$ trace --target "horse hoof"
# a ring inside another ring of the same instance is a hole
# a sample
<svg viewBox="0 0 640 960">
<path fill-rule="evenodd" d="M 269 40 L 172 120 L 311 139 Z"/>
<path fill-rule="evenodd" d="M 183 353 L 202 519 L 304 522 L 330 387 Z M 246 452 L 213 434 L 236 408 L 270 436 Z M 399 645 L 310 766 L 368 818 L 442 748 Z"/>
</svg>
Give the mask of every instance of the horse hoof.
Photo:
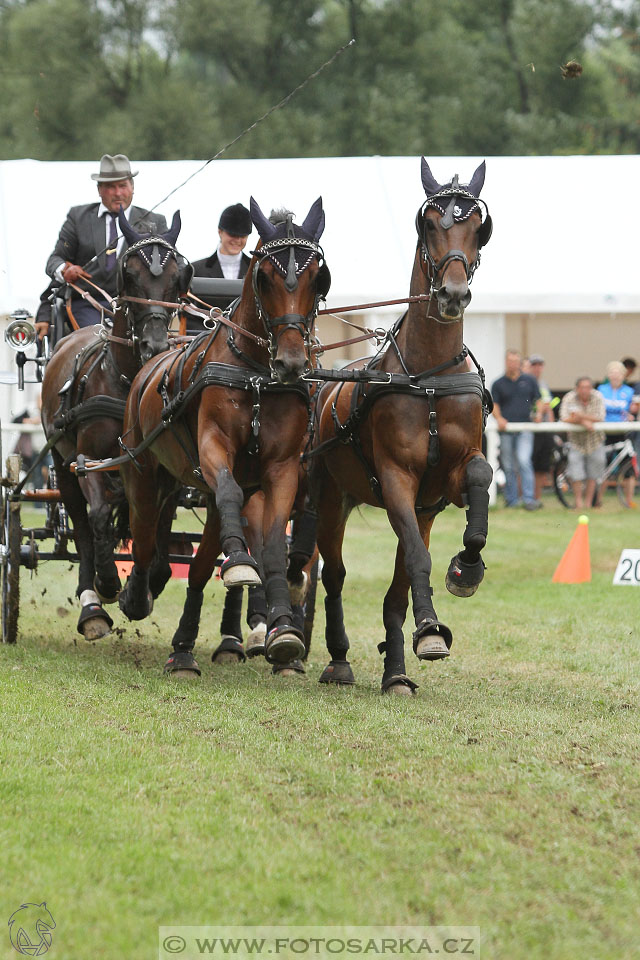
<svg viewBox="0 0 640 960">
<path fill-rule="evenodd" d="M 90 641 L 95 641 L 110 634 L 111 630 L 108 622 L 102 617 L 93 617 L 84 622 L 79 632 L 84 636 L 85 640 Z"/>
<path fill-rule="evenodd" d="M 173 678 L 184 679 L 192 679 L 201 675 L 201 671 L 197 662 L 190 651 L 178 650 L 172 653 L 167 660 L 164 666 L 163 673 Z"/>
<path fill-rule="evenodd" d="M 430 634 L 418 640 L 415 650 L 418 659 L 433 661 L 448 657 L 450 653 L 443 638 L 435 634 Z"/>
<path fill-rule="evenodd" d="M 119 594 L 118 601 L 120 609 L 130 621 L 146 619 L 152 612 L 154 604 L 153 596 L 149 590 L 147 593 L 147 600 L 146 605 L 138 601 L 132 602 L 126 588 Z"/>
<path fill-rule="evenodd" d="M 248 586 L 261 585 L 261 581 L 257 565 L 255 561 L 248 553 L 241 551 L 230 553 L 221 564 L 220 571 L 225 588 L 229 588 L 235 586 Z"/>
<path fill-rule="evenodd" d="M 216 656 L 213 662 L 218 664 L 237 663 L 242 662 L 243 658 L 238 654 L 226 651 L 223 651 Z"/>
<path fill-rule="evenodd" d="M 300 660 L 295 660 L 283 666 L 275 663 L 272 668 L 272 674 L 283 677 L 306 676 L 306 671 L 303 664 Z"/>
<path fill-rule="evenodd" d="M 93 584 L 93 588 L 102 603 L 108 604 L 115 603 L 118 599 L 121 589 L 121 583 L 119 579 L 109 584 L 107 583 L 103 584 L 96 575 Z"/>
<path fill-rule="evenodd" d="M 415 695 L 414 691 L 404 684 L 402 683 L 395 683 L 386 690 L 381 691 L 383 695 L 387 695 L 406 696 L 410 697 Z"/>
<path fill-rule="evenodd" d="M 265 657 L 271 664 L 287 664 L 304 656 L 305 652 L 305 646 L 303 640 L 297 633 L 294 628 L 288 625 L 272 629 L 267 635 L 265 645 Z"/>
<path fill-rule="evenodd" d="M 474 595 L 483 579 L 485 566 L 481 558 L 472 564 L 468 564 L 461 560 L 459 554 L 451 560 L 445 579 L 446 589 L 452 594 L 459 597 L 468 597 Z"/>
<path fill-rule="evenodd" d="M 238 564 L 224 571 L 222 579 L 225 588 L 237 586 L 247 586 L 260 585 L 261 581 L 258 573 L 253 567 L 243 564 Z"/>
<path fill-rule="evenodd" d="M 355 684 L 355 678 L 350 665 L 349 661 L 336 661 L 332 660 L 324 669 L 319 679 L 319 683 L 343 686 L 351 686 Z"/>
<path fill-rule="evenodd" d="M 242 643 L 239 639 L 231 635 L 223 635 L 221 642 L 213 653 L 211 658 L 213 663 L 219 664 L 232 663 L 242 663 L 246 658 Z"/>
<path fill-rule="evenodd" d="M 101 638 L 109 634 L 113 625 L 113 621 L 109 615 L 104 611 L 99 603 L 91 602 L 86 604 L 82 607 L 77 626 L 78 631 L 87 641 L 93 641 Z"/>
<path fill-rule="evenodd" d="M 411 696 L 415 695 L 418 685 L 406 675 L 394 675 L 382 680 L 381 689 L 381 694 L 386 695 L 391 694 L 401 696 Z"/>
<path fill-rule="evenodd" d="M 290 600 L 292 606 L 303 606 L 308 590 L 309 582 L 309 578 L 306 572 L 302 570 L 302 576 L 300 581 L 294 583 L 290 582 L 288 583 Z"/>
<path fill-rule="evenodd" d="M 250 632 L 245 643 L 245 653 L 248 658 L 259 656 L 263 656 L 265 652 L 266 628 L 266 623 L 262 622 L 256 625 Z"/>
</svg>

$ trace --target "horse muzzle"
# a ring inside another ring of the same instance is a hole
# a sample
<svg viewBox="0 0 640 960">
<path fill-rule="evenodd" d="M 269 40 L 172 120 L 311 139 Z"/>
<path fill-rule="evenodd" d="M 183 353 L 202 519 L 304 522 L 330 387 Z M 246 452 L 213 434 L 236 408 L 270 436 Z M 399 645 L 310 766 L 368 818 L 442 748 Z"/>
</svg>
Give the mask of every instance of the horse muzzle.
<svg viewBox="0 0 640 960">
<path fill-rule="evenodd" d="M 146 314 L 137 325 L 140 332 L 137 338 L 138 342 L 138 349 L 141 361 L 145 363 L 154 356 L 167 350 L 169 346 L 168 339 L 168 330 L 171 317 L 168 312 L 159 313 Z"/>
<path fill-rule="evenodd" d="M 471 292 L 467 284 L 445 284 L 436 291 L 436 297 L 440 314 L 443 319 L 453 321 L 462 319 L 465 310 L 471 300 Z"/>
</svg>

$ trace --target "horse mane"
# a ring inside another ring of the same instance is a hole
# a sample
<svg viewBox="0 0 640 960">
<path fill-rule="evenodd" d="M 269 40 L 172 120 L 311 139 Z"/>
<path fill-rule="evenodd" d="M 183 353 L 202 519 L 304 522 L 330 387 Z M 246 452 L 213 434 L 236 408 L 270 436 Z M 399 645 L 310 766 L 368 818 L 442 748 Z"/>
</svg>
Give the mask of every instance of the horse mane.
<svg viewBox="0 0 640 960">
<path fill-rule="evenodd" d="M 285 223 L 288 215 L 295 216 L 293 212 L 283 207 L 284 208 L 272 209 L 268 219 L 273 225 L 277 225 L 281 223 Z"/>
</svg>

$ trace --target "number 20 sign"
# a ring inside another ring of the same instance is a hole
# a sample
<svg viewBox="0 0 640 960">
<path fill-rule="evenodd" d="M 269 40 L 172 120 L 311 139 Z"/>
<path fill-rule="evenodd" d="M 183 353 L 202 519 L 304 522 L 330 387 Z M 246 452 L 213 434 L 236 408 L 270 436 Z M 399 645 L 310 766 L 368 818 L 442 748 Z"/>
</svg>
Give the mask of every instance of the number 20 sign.
<svg viewBox="0 0 640 960">
<path fill-rule="evenodd" d="M 631 585 L 640 586 L 640 549 L 624 549 L 621 554 L 614 576 L 613 581 L 613 585 Z"/>
</svg>

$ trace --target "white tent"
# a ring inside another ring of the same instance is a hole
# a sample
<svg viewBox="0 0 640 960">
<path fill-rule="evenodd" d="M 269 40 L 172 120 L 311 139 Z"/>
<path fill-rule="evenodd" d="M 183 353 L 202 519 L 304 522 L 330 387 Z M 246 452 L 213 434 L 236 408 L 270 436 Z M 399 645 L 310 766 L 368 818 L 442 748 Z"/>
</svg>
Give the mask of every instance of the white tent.
<svg viewBox="0 0 640 960">
<path fill-rule="evenodd" d="M 474 284 L 473 308 L 479 311 L 537 311 L 543 308 L 578 310 L 639 310 L 640 300 L 636 271 L 639 200 L 635 187 L 640 167 L 636 156 L 488 158 L 484 194 L 494 220 L 494 235 Z M 414 216 L 423 199 L 418 156 L 263 160 L 221 160 L 211 163 L 157 207 L 169 220 L 175 208 L 182 210 L 183 229 L 179 241 L 180 251 L 193 260 L 207 255 L 215 249 L 218 213 L 225 205 L 254 196 L 265 211 L 285 205 L 302 218 L 317 195 L 322 194 L 327 218 L 323 241 L 333 278 L 330 303 L 391 298 L 406 292 L 415 239 Z M 22 160 L 0 162 L 0 314 L 19 306 L 36 307 L 39 293 L 47 282 L 43 268 L 70 205 L 93 201 L 97 193 L 89 175 L 97 170 L 98 162 L 50 163 Z M 198 161 L 134 162 L 140 172 L 136 180 L 136 202 L 151 208 L 203 165 Z M 482 158 L 431 158 L 432 173 L 442 182 L 457 172 L 465 183 Z"/>
<path fill-rule="evenodd" d="M 487 370 L 489 382 L 500 373 L 510 316 L 565 313 L 616 316 L 640 312 L 637 264 L 640 200 L 635 187 L 640 170 L 637 156 L 488 158 L 484 192 L 494 223 L 494 234 L 473 284 L 464 337 Z M 259 160 L 220 160 L 203 167 L 200 161 L 136 162 L 136 203 L 157 208 L 169 219 L 178 207 L 184 224 L 177 246 L 190 260 L 207 256 L 216 248 L 218 215 L 225 205 L 255 197 L 266 214 L 274 207 L 288 206 L 301 219 L 319 193 L 323 197 L 327 225 L 322 241 L 333 279 L 328 306 L 395 298 L 407 293 L 416 237 L 413 218 L 423 199 L 419 156 Z M 0 163 L 0 316 L 22 306 L 34 310 L 48 281 L 43 270 L 69 206 L 91 201 L 98 195 L 89 174 L 98 170 L 96 162 L 5 161 Z M 456 172 L 467 183 L 482 157 L 428 158 L 435 178 L 444 183 Z M 365 320 L 371 326 L 387 325 L 401 311 L 399 307 L 371 313 Z M 538 342 L 527 343 L 525 349 L 544 350 L 545 330 L 555 331 L 555 317 L 548 317 L 549 327 L 538 326 Z M 13 359 L 3 351 L 0 368 L 9 370 Z M 162 198 L 179 187 L 166 202 Z"/>
</svg>

